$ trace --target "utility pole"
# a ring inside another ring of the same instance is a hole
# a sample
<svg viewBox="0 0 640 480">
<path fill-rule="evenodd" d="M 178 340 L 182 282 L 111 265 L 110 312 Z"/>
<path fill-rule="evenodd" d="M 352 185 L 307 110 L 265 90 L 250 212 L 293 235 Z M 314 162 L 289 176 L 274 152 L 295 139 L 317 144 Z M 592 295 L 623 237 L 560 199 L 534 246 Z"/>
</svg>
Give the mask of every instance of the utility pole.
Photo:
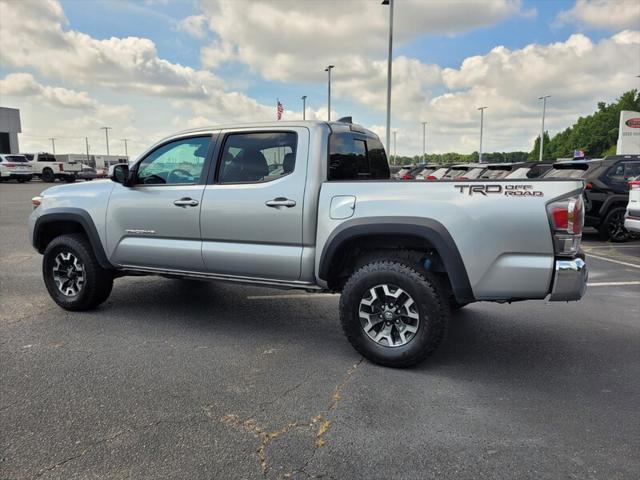
<svg viewBox="0 0 640 480">
<path fill-rule="evenodd" d="M 478 110 L 480 110 L 481 114 L 480 133 L 480 137 L 479 158 L 479 163 L 483 163 L 482 156 L 483 152 L 482 148 L 483 140 L 483 118 L 484 110 L 488 107 L 484 106 L 483 107 L 479 107 Z"/>
<path fill-rule="evenodd" d="M 86 155 L 87 159 L 87 163 L 89 166 L 89 146 L 88 137 L 85 137 Z"/>
<path fill-rule="evenodd" d="M 540 137 L 539 152 L 539 161 L 542 162 L 543 158 L 544 136 L 544 128 L 546 108 L 546 99 L 552 96 L 550 95 L 546 95 L 538 98 L 539 100 L 543 100 L 542 119 L 541 133 Z"/>
<path fill-rule="evenodd" d="M 420 122 L 422 123 L 423 131 L 423 163 L 426 163 L 426 126 L 428 122 Z"/>
<path fill-rule="evenodd" d="M 397 165 L 397 130 L 394 130 L 393 132 L 394 146 L 394 164 Z"/>
<path fill-rule="evenodd" d="M 55 147 L 55 142 L 56 138 L 52 137 L 50 139 L 52 143 L 52 148 L 54 156 L 56 152 Z"/>
<path fill-rule="evenodd" d="M 109 153 L 109 145 L 108 130 L 113 129 L 110 127 L 104 126 L 106 127 L 101 127 L 99 128 L 105 130 L 106 147 L 107 155 L 108 157 Z"/>
<path fill-rule="evenodd" d="M 125 139 L 127 138 L 121 140 L 124 142 L 125 153 L 125 155 L 128 159 L 128 152 L 127 143 L 129 139 Z"/>
<path fill-rule="evenodd" d="M 330 65 L 325 68 L 325 70 L 328 74 L 328 121 L 330 121 L 331 115 L 331 70 L 336 67 L 334 65 Z"/>
<path fill-rule="evenodd" d="M 303 115 L 303 121 L 306 120 L 306 99 L 307 97 L 308 96 L 304 95 L 301 97 L 303 105 L 302 111 Z"/>
<path fill-rule="evenodd" d="M 389 5 L 389 25 L 388 48 L 387 82 L 386 129 L 386 150 L 389 151 L 390 143 L 390 129 L 391 107 L 391 95 L 392 73 L 392 57 L 393 35 L 393 12 L 394 0 L 383 0 L 382 5 Z"/>
</svg>

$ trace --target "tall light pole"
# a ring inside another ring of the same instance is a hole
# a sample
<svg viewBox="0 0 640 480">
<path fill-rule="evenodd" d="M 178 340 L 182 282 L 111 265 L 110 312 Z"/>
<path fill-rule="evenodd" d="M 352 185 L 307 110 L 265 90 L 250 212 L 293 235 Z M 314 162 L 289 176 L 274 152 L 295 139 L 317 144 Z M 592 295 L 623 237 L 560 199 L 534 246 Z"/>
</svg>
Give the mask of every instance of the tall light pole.
<svg viewBox="0 0 640 480">
<path fill-rule="evenodd" d="M 394 130 L 393 132 L 394 146 L 394 164 L 397 165 L 397 130 Z"/>
<path fill-rule="evenodd" d="M 89 146 L 88 137 L 85 137 L 86 155 L 87 159 L 87 163 L 89 166 Z"/>
<path fill-rule="evenodd" d="M 391 106 L 391 94 L 392 72 L 392 56 L 393 34 L 393 12 L 394 0 L 383 0 L 382 5 L 389 5 L 389 27 L 388 50 L 387 80 L 387 82 L 386 129 L 386 150 L 389 151 L 390 143 L 390 128 Z"/>
<path fill-rule="evenodd" d="M 481 114 L 480 132 L 480 136 L 479 157 L 479 163 L 483 163 L 482 156 L 483 152 L 482 148 L 483 140 L 483 118 L 484 110 L 488 107 L 484 106 L 483 107 L 479 107 L 478 110 L 480 110 Z"/>
<path fill-rule="evenodd" d="M 331 70 L 336 66 L 332 65 L 328 65 L 325 69 L 325 70 L 328 74 L 328 121 L 330 121 L 331 115 Z"/>
<path fill-rule="evenodd" d="M 303 120 L 306 120 L 306 99 L 307 97 L 308 96 L 304 95 L 301 97 L 303 106 L 302 110 L 303 114 Z"/>
<path fill-rule="evenodd" d="M 106 127 L 101 127 L 99 128 L 105 130 L 106 147 L 107 155 L 108 157 L 109 153 L 109 145 L 108 130 L 112 129 L 112 127 L 110 127 L 104 126 Z"/>
<path fill-rule="evenodd" d="M 542 119 L 541 133 L 540 137 L 539 152 L 539 161 L 542 162 L 543 158 L 544 136 L 544 128 L 546 108 L 546 99 L 552 96 L 550 95 L 546 95 L 538 98 L 539 100 L 543 100 Z"/>
<path fill-rule="evenodd" d="M 420 122 L 422 123 L 423 131 L 423 162 L 426 163 L 426 126 L 428 122 Z"/>
<path fill-rule="evenodd" d="M 55 155 L 56 152 L 55 147 L 55 142 L 56 138 L 52 137 L 49 139 L 51 140 L 53 153 Z"/>
</svg>

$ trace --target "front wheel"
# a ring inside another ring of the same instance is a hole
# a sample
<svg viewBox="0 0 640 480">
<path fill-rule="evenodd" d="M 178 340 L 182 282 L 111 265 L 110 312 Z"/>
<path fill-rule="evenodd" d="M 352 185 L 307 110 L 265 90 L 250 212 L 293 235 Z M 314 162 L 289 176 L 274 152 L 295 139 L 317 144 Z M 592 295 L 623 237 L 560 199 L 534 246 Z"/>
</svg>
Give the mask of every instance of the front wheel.
<svg viewBox="0 0 640 480">
<path fill-rule="evenodd" d="M 419 363 L 434 352 L 444 337 L 449 316 L 449 310 L 446 297 L 440 294 L 436 286 L 436 282 L 410 264 L 394 260 L 380 260 L 364 265 L 351 276 L 344 287 L 340 301 L 340 314 L 342 327 L 349 341 L 357 351 L 372 362 L 391 367 L 407 367 Z"/>
<path fill-rule="evenodd" d="M 42 171 L 41 176 L 41 180 L 44 182 L 49 183 L 53 183 L 55 180 L 55 176 L 53 170 L 50 168 L 44 168 Z"/>
<path fill-rule="evenodd" d="M 46 287 L 53 300 L 61 307 L 67 310 L 75 311 L 90 310 L 102 303 L 109 297 L 113 284 L 113 276 L 111 271 L 104 269 L 99 265 L 91 246 L 86 237 L 80 234 L 71 234 L 57 237 L 50 242 L 44 252 L 43 265 L 43 275 Z"/>
<path fill-rule="evenodd" d="M 625 207 L 618 207 L 611 210 L 606 216 L 604 221 L 598 231 L 602 239 L 607 240 L 609 239 L 613 242 L 619 243 L 628 241 L 630 238 L 630 234 L 624 226 L 624 217 L 626 209 Z"/>
</svg>

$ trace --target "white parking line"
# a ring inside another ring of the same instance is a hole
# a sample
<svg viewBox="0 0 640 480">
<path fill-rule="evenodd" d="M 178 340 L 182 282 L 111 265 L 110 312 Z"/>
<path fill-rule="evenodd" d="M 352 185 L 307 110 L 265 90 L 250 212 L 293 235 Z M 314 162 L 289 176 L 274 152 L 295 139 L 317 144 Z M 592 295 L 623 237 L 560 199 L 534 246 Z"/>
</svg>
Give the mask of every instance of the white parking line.
<svg viewBox="0 0 640 480">
<path fill-rule="evenodd" d="M 603 257 L 589 253 L 587 251 L 587 255 L 594 258 L 601 260 L 619 264 L 631 267 L 640 269 L 640 265 L 635 264 L 621 261 L 612 259 L 611 258 Z"/>
<path fill-rule="evenodd" d="M 311 293 L 309 294 L 294 294 L 272 295 L 261 295 L 247 296 L 246 298 L 250 300 L 275 299 L 284 299 L 307 298 L 323 298 L 336 297 L 340 294 L 320 293 Z"/>
<path fill-rule="evenodd" d="M 640 281 L 623 281 L 619 282 L 607 282 L 587 283 L 588 288 L 589 287 L 594 287 L 615 286 L 621 286 L 640 285 Z"/>
</svg>

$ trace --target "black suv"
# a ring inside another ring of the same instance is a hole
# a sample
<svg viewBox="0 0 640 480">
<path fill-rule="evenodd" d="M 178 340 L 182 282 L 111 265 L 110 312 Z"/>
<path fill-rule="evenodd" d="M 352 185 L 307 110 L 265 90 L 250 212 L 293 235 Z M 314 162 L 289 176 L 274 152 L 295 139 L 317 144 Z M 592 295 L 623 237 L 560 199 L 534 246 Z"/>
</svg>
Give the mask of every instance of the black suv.
<svg viewBox="0 0 640 480">
<path fill-rule="evenodd" d="M 595 160 L 558 162 L 545 174 L 543 178 L 580 178 L 585 180 L 585 190 L 584 194 L 585 208 L 585 226 L 596 227 L 602 239 L 617 242 L 624 242 L 630 239 L 632 235 L 624 228 L 624 217 L 629 195 L 629 182 L 636 176 L 640 175 L 640 155 L 617 155 Z"/>
</svg>

